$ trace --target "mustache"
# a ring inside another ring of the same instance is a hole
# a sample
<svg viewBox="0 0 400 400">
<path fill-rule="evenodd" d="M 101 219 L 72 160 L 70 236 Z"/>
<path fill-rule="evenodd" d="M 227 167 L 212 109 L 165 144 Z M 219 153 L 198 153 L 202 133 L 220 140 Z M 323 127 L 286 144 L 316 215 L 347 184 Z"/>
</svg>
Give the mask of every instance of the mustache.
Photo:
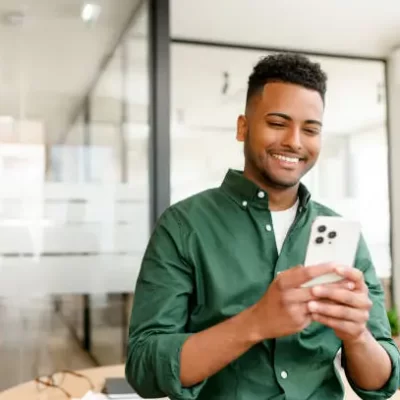
<svg viewBox="0 0 400 400">
<path fill-rule="evenodd" d="M 281 155 L 286 157 L 297 158 L 303 161 L 307 159 L 307 157 L 304 153 L 296 152 L 292 150 L 284 149 L 272 149 L 274 150 L 269 149 L 265 151 L 267 152 L 266 153 L 270 155 L 276 154 Z"/>
</svg>

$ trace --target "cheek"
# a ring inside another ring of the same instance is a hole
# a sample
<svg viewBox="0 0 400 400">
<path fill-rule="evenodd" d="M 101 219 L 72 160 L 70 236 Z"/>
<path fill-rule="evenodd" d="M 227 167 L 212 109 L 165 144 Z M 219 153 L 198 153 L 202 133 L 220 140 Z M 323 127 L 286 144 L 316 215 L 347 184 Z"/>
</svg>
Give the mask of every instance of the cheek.
<svg viewBox="0 0 400 400">
<path fill-rule="evenodd" d="M 266 125 L 261 126 L 250 136 L 253 142 L 253 147 L 257 148 L 258 150 L 262 151 L 271 146 L 279 142 L 280 138 L 279 134 L 276 130 L 268 128 Z"/>
<path fill-rule="evenodd" d="M 304 144 L 305 147 L 310 155 L 316 158 L 318 157 L 321 150 L 321 140 L 319 136 L 317 137 L 309 138 Z"/>
</svg>

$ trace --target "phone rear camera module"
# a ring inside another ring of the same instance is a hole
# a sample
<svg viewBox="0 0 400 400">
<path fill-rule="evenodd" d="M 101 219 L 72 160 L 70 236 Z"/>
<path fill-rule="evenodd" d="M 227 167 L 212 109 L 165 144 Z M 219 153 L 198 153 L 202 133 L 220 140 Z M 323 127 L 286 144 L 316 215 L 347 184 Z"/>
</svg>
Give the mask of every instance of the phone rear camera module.
<svg viewBox="0 0 400 400">
<path fill-rule="evenodd" d="M 318 232 L 322 233 L 326 231 L 327 227 L 326 229 L 326 226 L 322 225 L 318 227 Z"/>
<path fill-rule="evenodd" d="M 335 238 L 337 235 L 338 234 L 334 231 L 332 231 L 328 233 L 328 237 L 331 239 Z"/>
<path fill-rule="evenodd" d="M 317 237 L 315 241 L 317 245 L 318 244 L 322 244 L 324 240 L 323 237 L 319 236 L 321 237 Z"/>
</svg>

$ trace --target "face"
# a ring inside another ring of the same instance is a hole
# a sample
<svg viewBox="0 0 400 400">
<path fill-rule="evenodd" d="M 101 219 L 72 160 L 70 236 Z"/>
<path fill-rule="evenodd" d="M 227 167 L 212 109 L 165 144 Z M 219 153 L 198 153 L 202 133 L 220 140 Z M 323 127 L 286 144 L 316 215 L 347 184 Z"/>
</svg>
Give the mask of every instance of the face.
<svg viewBox="0 0 400 400">
<path fill-rule="evenodd" d="M 253 96 L 248 105 L 245 115 L 238 116 L 237 139 L 244 143 L 245 159 L 245 173 L 261 183 L 278 188 L 287 188 L 297 185 L 302 177 L 313 167 L 319 156 L 321 144 L 321 131 L 324 106 L 321 96 L 318 92 L 293 84 L 276 82 L 266 84 L 262 92 Z"/>
</svg>

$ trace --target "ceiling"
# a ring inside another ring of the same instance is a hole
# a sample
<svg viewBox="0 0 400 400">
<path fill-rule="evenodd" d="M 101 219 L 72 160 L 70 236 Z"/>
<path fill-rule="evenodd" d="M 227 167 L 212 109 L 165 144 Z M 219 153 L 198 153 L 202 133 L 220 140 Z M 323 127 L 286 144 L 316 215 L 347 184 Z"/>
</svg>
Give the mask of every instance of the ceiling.
<svg viewBox="0 0 400 400">
<path fill-rule="evenodd" d="M 247 44 L 265 47 L 284 48 L 315 52 L 334 53 L 381 57 L 387 57 L 393 48 L 400 45 L 400 2 L 396 0 L 367 1 L 363 0 L 333 0 L 329 1 L 309 0 L 298 1 L 288 0 L 271 0 L 267 1 L 255 0 L 171 0 L 171 32 L 173 37 L 179 37 Z"/>
</svg>

